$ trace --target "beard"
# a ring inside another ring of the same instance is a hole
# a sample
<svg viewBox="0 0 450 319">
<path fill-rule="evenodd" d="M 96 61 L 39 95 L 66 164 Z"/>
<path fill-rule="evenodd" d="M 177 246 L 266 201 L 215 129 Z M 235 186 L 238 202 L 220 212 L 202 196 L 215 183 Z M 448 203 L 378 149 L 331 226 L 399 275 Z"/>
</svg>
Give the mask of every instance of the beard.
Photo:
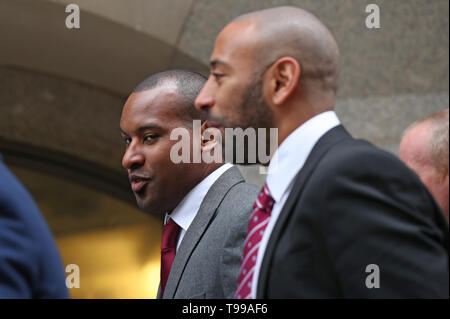
<svg viewBox="0 0 450 319">
<path fill-rule="evenodd" d="M 275 127 L 273 113 L 269 106 L 264 100 L 262 84 L 263 76 L 253 76 L 251 81 L 244 90 L 241 97 L 231 103 L 228 113 L 229 116 L 218 119 L 225 128 L 240 128 L 244 130 L 249 128 L 255 130 L 256 134 L 256 145 L 250 145 L 250 138 L 243 140 L 243 144 L 239 145 L 235 137 L 233 141 L 233 148 L 228 150 L 226 158 L 233 159 L 232 162 L 237 164 L 250 165 L 258 163 L 263 164 L 268 164 L 260 162 L 258 156 L 259 148 L 265 144 L 265 153 L 267 154 L 270 149 L 270 138 L 269 129 Z M 239 151 L 245 156 L 243 162 L 236 157 Z M 256 162 L 252 161 L 249 151 L 255 151 Z M 261 137 L 259 129 L 264 129 L 266 134 Z M 223 149 L 226 150 L 225 145 L 225 138 L 222 142 Z M 229 154 L 229 150 L 234 153 Z"/>
<path fill-rule="evenodd" d="M 274 127 L 274 121 L 272 111 L 264 99 L 262 87 L 262 79 L 258 79 L 255 83 L 250 83 L 243 95 L 241 109 L 249 111 L 248 118 L 247 127 L 260 128 L 267 128 Z"/>
<path fill-rule="evenodd" d="M 231 105 L 230 109 L 232 114 L 227 118 L 223 118 L 224 127 L 236 128 L 239 127 L 243 129 L 250 128 L 258 129 L 259 128 L 267 128 L 274 127 L 274 123 L 272 111 L 264 99 L 262 87 L 262 75 L 257 77 L 253 76 L 251 81 L 244 90 L 240 98 Z"/>
</svg>

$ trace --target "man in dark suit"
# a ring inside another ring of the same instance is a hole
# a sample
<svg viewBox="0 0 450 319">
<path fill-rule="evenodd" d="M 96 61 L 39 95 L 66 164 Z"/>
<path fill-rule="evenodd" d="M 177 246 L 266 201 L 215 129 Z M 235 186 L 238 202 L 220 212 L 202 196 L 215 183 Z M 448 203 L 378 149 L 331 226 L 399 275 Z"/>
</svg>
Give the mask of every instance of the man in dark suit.
<svg viewBox="0 0 450 319">
<path fill-rule="evenodd" d="M 278 148 L 269 166 L 267 181 L 255 204 L 248 228 L 236 298 L 449 298 L 448 226 L 443 215 L 429 193 L 416 176 L 394 156 L 379 149 L 367 142 L 353 139 L 341 124 L 333 109 L 338 85 L 339 55 L 338 46 L 328 29 L 312 14 L 296 7 L 280 7 L 250 13 L 239 17 L 226 26 L 218 35 L 211 58 L 211 75 L 196 100 L 196 107 L 209 112 L 211 117 L 228 127 L 255 128 L 278 128 Z"/>
<path fill-rule="evenodd" d="M 128 173 L 138 206 L 145 211 L 155 214 L 165 214 L 161 252 L 161 280 L 157 298 L 181 298 L 185 299 L 204 298 L 232 298 L 237 285 L 243 245 L 252 205 L 258 192 L 258 187 L 246 183 L 238 168 L 230 164 L 224 164 L 221 156 L 210 162 L 202 160 L 194 161 L 194 153 L 203 154 L 213 152 L 218 141 L 208 134 L 203 134 L 211 123 L 205 120 L 205 116 L 196 110 L 194 106 L 195 99 L 206 80 L 202 75 L 182 70 L 171 70 L 152 75 L 138 85 L 125 103 L 120 123 L 121 131 L 126 148 L 122 162 Z M 196 129 L 193 120 L 201 120 L 202 126 Z M 185 161 L 178 157 L 180 149 L 186 156 Z M 182 147 L 178 149 L 179 143 L 183 143 L 183 137 L 187 139 Z"/>
<path fill-rule="evenodd" d="M 57 249 L 51 234 L 46 224 L 32 198 L 21 184 L 2 162 L 0 156 L 0 298 L 68 298 L 68 293 L 65 283 L 64 269 Z"/>
</svg>

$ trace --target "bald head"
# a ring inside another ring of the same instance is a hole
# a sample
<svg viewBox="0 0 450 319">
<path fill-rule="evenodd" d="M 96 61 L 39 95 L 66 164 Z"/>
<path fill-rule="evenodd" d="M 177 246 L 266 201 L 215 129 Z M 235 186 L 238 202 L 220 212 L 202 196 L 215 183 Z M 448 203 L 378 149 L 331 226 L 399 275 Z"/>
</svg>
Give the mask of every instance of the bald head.
<svg viewBox="0 0 450 319">
<path fill-rule="evenodd" d="M 399 155 L 402 160 L 416 173 L 427 187 L 440 206 L 442 210 L 448 218 L 449 208 L 449 110 L 447 109 L 426 117 L 412 124 L 406 129 L 400 144 Z"/>
<path fill-rule="evenodd" d="M 286 6 L 262 10 L 241 15 L 230 24 L 237 23 L 254 22 L 256 29 L 254 37 L 256 57 L 255 61 L 264 69 L 281 57 L 288 56 L 295 58 L 301 66 L 300 82 L 304 83 L 309 82 L 318 84 L 320 89 L 336 92 L 338 87 L 339 61 L 339 50 L 336 41 L 326 26 L 312 14 L 300 8 Z"/>
<path fill-rule="evenodd" d="M 211 69 L 209 78 L 196 100 L 196 107 L 209 113 L 211 117 L 227 127 L 278 128 L 278 145 L 282 142 L 292 131 L 316 115 L 333 109 L 338 85 L 339 61 L 339 52 L 336 42 L 328 29 L 311 13 L 295 7 L 278 7 L 245 14 L 235 19 L 222 29 L 216 39 L 214 48 L 210 60 Z"/>
<path fill-rule="evenodd" d="M 444 174 L 448 173 L 449 165 L 449 109 L 446 109 L 432 114 L 410 125 L 404 132 L 402 142 L 411 141 L 417 148 L 419 142 L 423 141 L 421 152 L 417 151 L 414 160 L 433 165 L 440 174 Z M 408 145 L 404 143 L 403 144 L 400 151 L 401 155 L 405 152 Z"/>
</svg>

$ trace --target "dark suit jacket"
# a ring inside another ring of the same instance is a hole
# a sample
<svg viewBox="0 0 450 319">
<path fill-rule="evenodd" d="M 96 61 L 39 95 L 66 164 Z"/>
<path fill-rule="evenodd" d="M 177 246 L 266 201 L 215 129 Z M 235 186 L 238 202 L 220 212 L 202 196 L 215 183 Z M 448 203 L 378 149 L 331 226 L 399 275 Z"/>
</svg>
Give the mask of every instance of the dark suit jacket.
<svg viewBox="0 0 450 319">
<path fill-rule="evenodd" d="M 0 159 L 0 298 L 68 298 L 68 293 L 65 284 L 64 272 L 60 257 L 51 234 L 38 209 L 29 194 L 11 172 L 5 166 Z"/>
<path fill-rule="evenodd" d="M 164 293 L 163 299 L 193 299 L 212 298 L 216 299 L 233 298 L 237 286 L 244 241 L 253 204 L 259 192 L 259 187 L 245 183 L 244 179 L 237 167 L 232 167 L 223 173 L 210 188 L 202 202 L 198 212 L 184 236 L 174 260 Z M 159 290 L 157 298 L 162 297 Z"/>
<path fill-rule="evenodd" d="M 419 178 L 394 156 L 373 146 L 367 142 L 353 139 L 342 126 L 337 126 L 322 136 L 313 149 L 304 166 L 296 177 L 290 194 L 281 212 L 270 238 L 261 267 L 257 290 L 257 298 L 449 298 L 449 265 L 448 256 L 449 232 L 448 225 L 441 211 Z M 372 269 L 366 273 L 366 267 L 373 263 L 379 267 L 379 288 L 367 288 L 366 281 L 367 277 L 375 274 Z"/>
</svg>

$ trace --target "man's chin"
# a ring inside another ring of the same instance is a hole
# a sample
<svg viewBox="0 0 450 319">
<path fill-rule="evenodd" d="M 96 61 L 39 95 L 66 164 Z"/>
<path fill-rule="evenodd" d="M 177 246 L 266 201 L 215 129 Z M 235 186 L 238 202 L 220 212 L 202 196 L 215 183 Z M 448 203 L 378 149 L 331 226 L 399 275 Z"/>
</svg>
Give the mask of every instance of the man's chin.
<svg viewBox="0 0 450 319">
<path fill-rule="evenodd" d="M 217 115 L 213 115 L 211 114 L 208 119 L 208 121 L 215 123 L 224 128 L 226 124 L 227 121 L 226 120 L 221 114 Z"/>
<path fill-rule="evenodd" d="M 168 211 L 156 203 L 154 202 L 153 198 L 143 197 L 141 197 L 136 194 L 135 193 L 136 201 L 137 205 L 139 209 L 147 213 L 153 215 L 157 215 L 164 214 Z"/>
<path fill-rule="evenodd" d="M 150 205 L 143 202 L 137 201 L 137 205 L 139 209 L 149 214 L 153 215 L 157 215 L 165 213 L 166 212 L 161 211 L 161 209 L 160 209 L 154 205 Z"/>
</svg>

